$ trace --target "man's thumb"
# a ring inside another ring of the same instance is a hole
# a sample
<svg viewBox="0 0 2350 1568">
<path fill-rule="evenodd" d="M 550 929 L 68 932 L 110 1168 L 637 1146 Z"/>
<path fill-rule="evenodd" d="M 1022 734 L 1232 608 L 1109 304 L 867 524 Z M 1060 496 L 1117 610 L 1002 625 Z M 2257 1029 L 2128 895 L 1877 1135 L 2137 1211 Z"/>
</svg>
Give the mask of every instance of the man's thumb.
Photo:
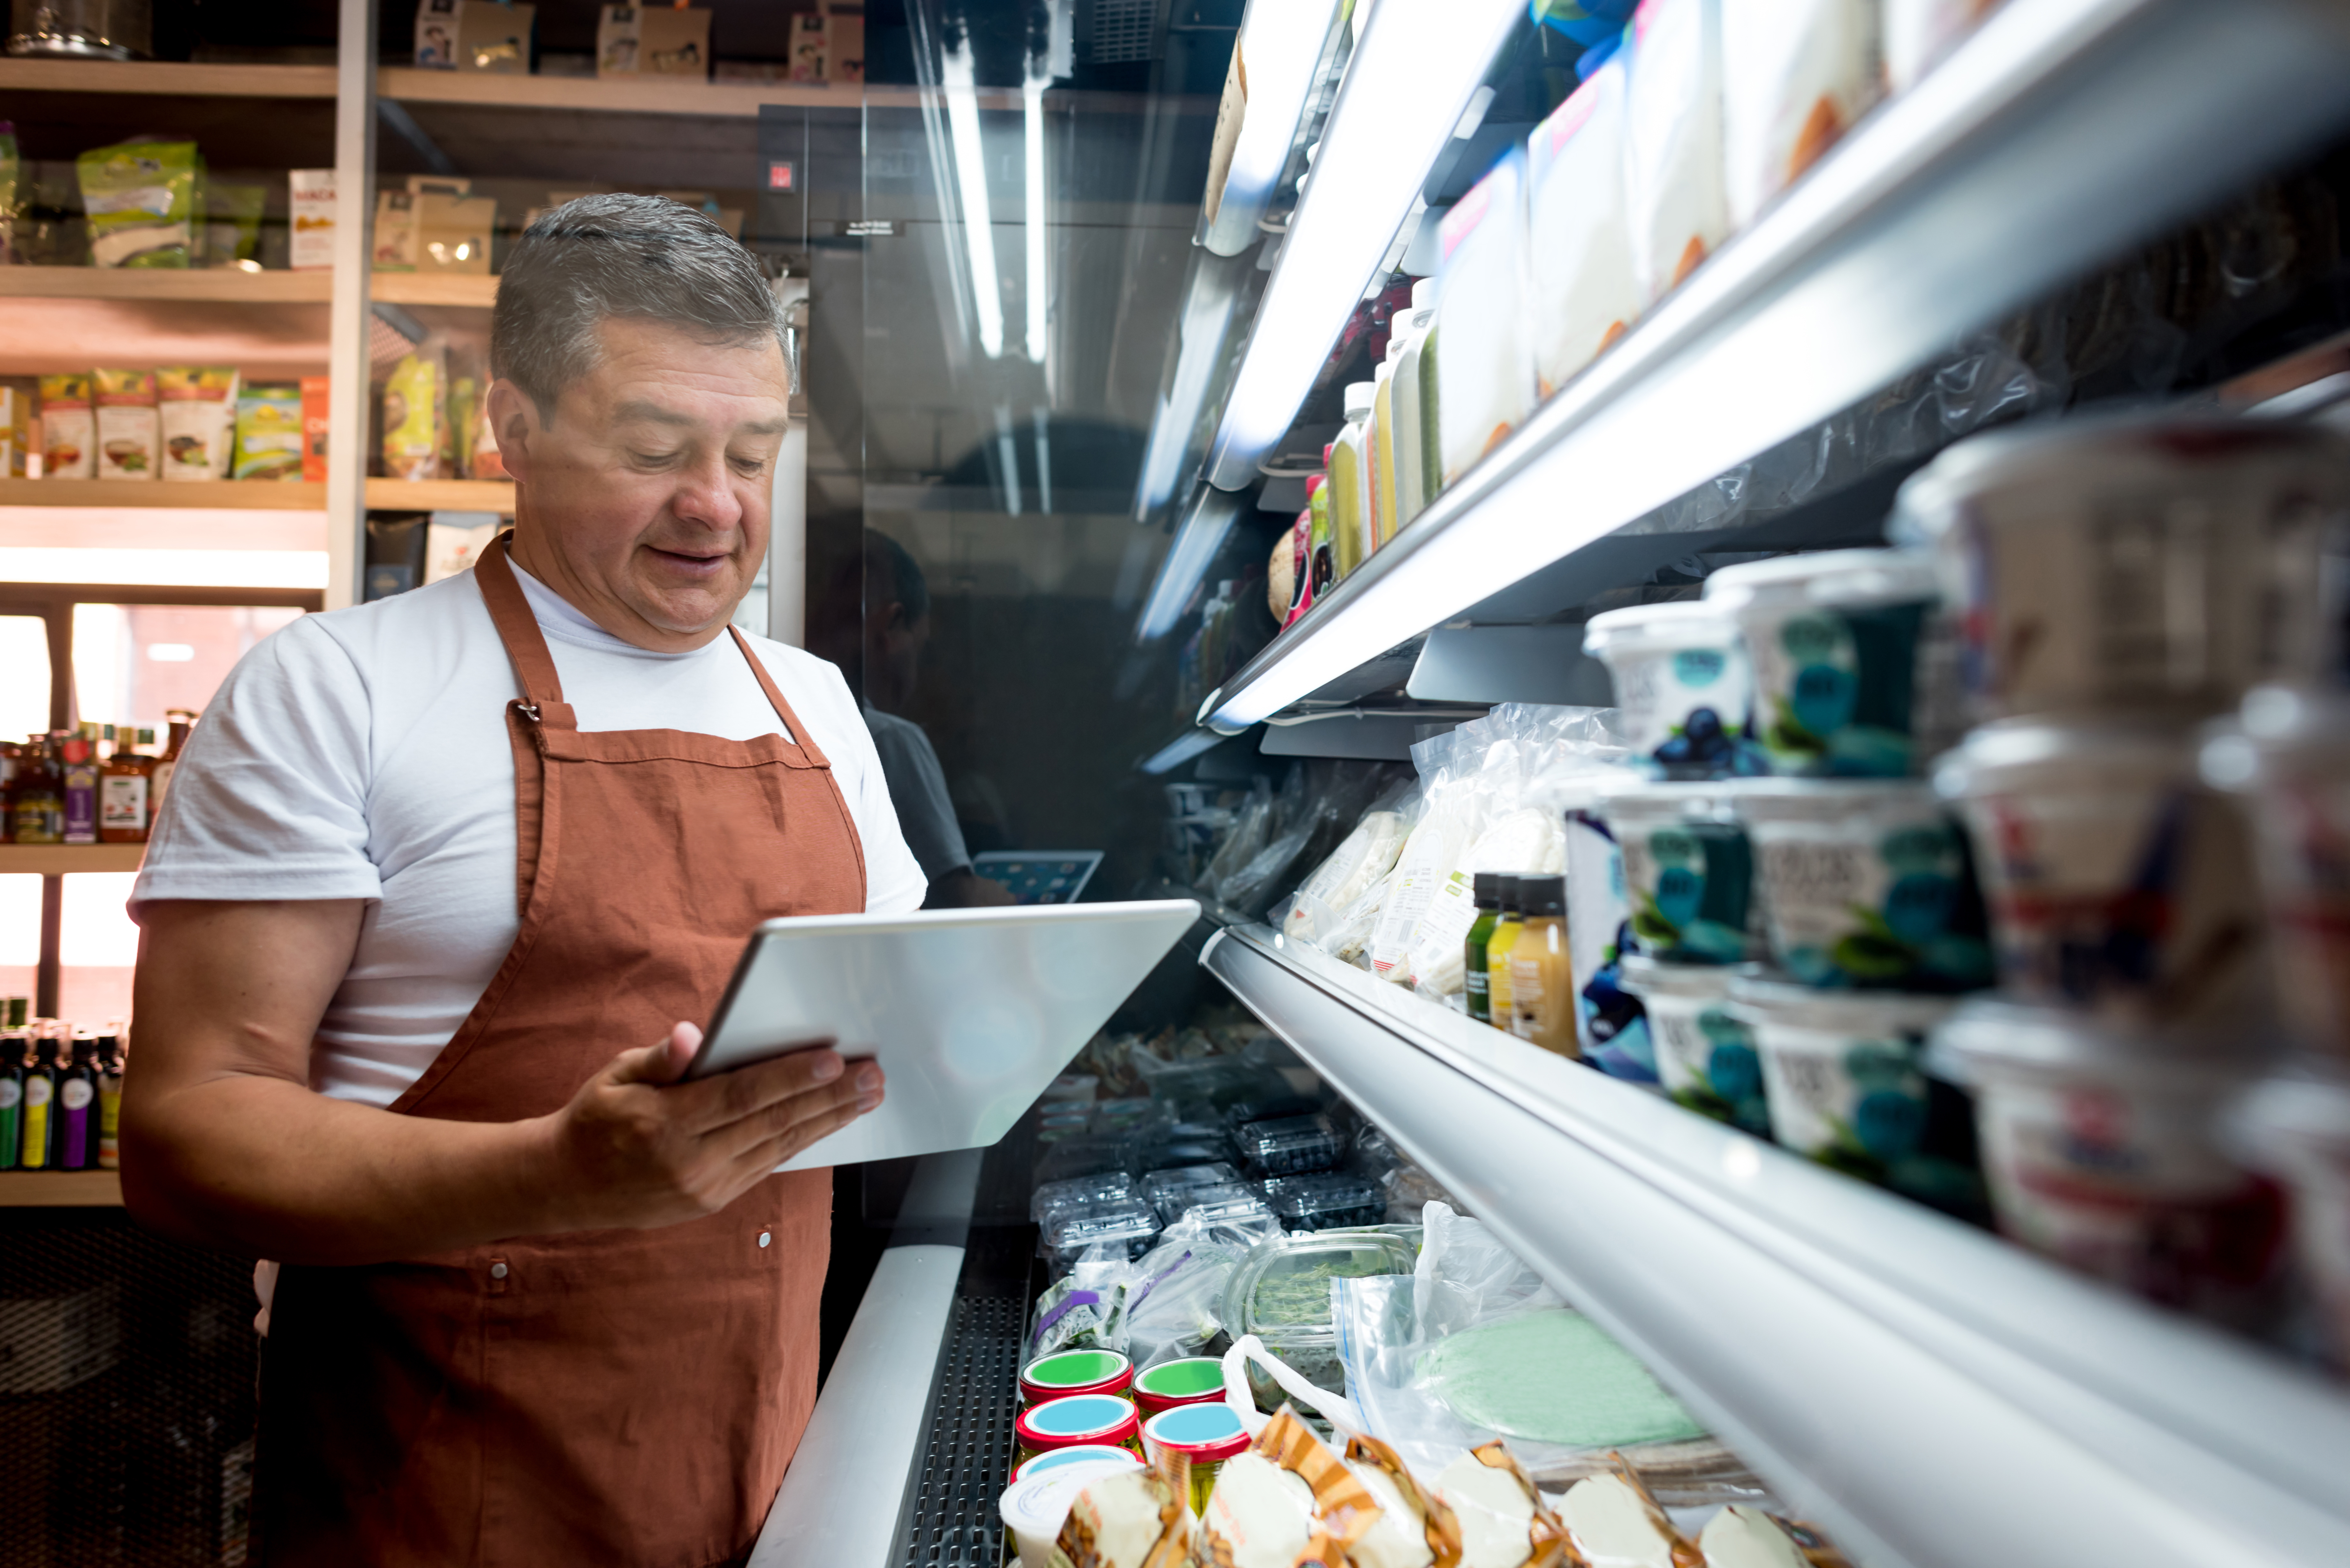
<svg viewBox="0 0 2350 1568">
<path fill-rule="evenodd" d="M 689 1022 L 677 1023 L 665 1039 L 652 1045 L 621 1053 L 615 1062 L 614 1081 L 618 1083 L 639 1082 L 665 1085 L 678 1081 L 693 1059 L 702 1041 L 702 1031 Z"/>
</svg>

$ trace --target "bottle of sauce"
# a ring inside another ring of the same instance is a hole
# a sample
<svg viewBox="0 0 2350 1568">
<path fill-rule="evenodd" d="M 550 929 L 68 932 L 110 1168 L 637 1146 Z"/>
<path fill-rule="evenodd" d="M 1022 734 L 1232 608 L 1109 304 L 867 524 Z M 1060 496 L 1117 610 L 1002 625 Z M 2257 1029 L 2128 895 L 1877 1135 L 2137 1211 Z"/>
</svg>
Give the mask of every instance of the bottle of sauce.
<svg viewBox="0 0 2350 1568">
<path fill-rule="evenodd" d="M 14 818 L 13 803 L 23 750 L 16 742 L 0 742 L 0 843 L 14 842 Z"/>
<path fill-rule="evenodd" d="M 1510 950 L 1513 1033 L 1541 1047 L 1571 1057 L 1579 1055 L 1565 915 L 1565 878 L 1560 875 L 1519 879 L 1523 927 Z"/>
<path fill-rule="evenodd" d="M 165 751 L 151 773 L 149 795 L 150 823 L 159 819 L 172 774 L 197 714 L 192 710 L 168 710 L 169 737 Z"/>
<path fill-rule="evenodd" d="M 1488 1022 L 1497 1028 L 1510 1029 L 1513 1007 L 1508 954 L 1523 929 L 1519 901 L 1518 878 L 1507 873 L 1497 876 L 1497 903 L 1496 922 L 1487 940 Z"/>
<path fill-rule="evenodd" d="M 96 724 L 84 724 L 81 733 L 68 735 L 62 742 L 64 824 L 63 842 L 73 845 L 98 844 L 99 764 L 96 753 Z"/>
<path fill-rule="evenodd" d="M 98 1086 L 99 1103 L 98 1168 L 104 1169 L 118 1169 L 120 1111 L 124 1072 L 127 1063 L 128 1026 L 118 1022 L 98 1039 Z"/>
<path fill-rule="evenodd" d="M 1338 576 L 1332 535 L 1331 495 L 1326 473 L 1309 476 L 1306 482 L 1310 519 L 1309 580 L 1314 599 L 1318 601 L 1334 587 Z M 1326 448 L 1326 464 L 1330 455 Z"/>
<path fill-rule="evenodd" d="M 0 1169 L 14 1169 L 19 1162 L 26 1064 L 30 1051 L 30 1038 L 22 1027 L 12 1027 L 0 1033 Z"/>
<path fill-rule="evenodd" d="M 64 809 L 62 782 L 49 736 L 38 735 L 30 738 L 18 769 L 17 784 L 10 802 L 16 843 L 51 845 L 62 842 Z"/>
<path fill-rule="evenodd" d="M 62 1170 L 93 1169 L 97 1165 L 98 1077 L 95 1038 L 78 1032 L 70 1041 L 70 1052 L 59 1072 L 57 1094 L 57 1167 Z"/>
<path fill-rule="evenodd" d="M 126 728 L 99 771 L 99 840 L 106 843 L 143 843 L 149 836 L 149 771 L 155 760 L 140 755 L 130 742 L 131 731 Z"/>
<path fill-rule="evenodd" d="M 37 1024 L 32 1051 L 26 1066 L 20 1164 L 26 1169 L 46 1168 L 50 1165 L 53 1134 L 53 1105 L 56 1096 L 57 1071 L 54 1040 L 49 1033 L 54 1021 L 43 1020 Z"/>
<path fill-rule="evenodd" d="M 1481 1022 L 1492 1023 L 1490 1001 L 1491 981 L 1487 946 L 1500 918 L 1500 873 L 1479 872 L 1472 875 L 1472 892 L 1476 917 L 1464 940 L 1464 991 L 1467 1016 Z"/>
</svg>

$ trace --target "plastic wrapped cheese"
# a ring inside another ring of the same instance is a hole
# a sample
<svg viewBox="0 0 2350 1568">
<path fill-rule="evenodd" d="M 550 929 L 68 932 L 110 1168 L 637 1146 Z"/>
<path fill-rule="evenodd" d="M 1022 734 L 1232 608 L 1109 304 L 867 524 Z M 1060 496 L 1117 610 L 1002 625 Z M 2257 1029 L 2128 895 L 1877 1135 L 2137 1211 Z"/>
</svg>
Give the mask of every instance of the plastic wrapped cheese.
<svg viewBox="0 0 2350 1568">
<path fill-rule="evenodd" d="M 1877 0 L 1750 0 L 1728 5 L 1721 11 L 1723 162 L 1730 218 L 1733 231 L 1752 223 L 1765 205 L 1833 146 L 1878 97 L 1881 78 Z"/>
<path fill-rule="evenodd" d="M 1324 935 L 1336 930 L 1345 912 L 1393 868 L 1409 832 L 1409 821 L 1401 812 L 1376 810 L 1369 813 L 1299 889 L 1283 923 L 1285 935 L 1318 943 Z"/>
<path fill-rule="evenodd" d="M 1626 106 L 1626 194 L 1635 269 L 1648 301 L 1668 293 L 1726 239 L 1730 230 L 1722 169 L 1720 11 L 1718 0 L 1644 0 L 1633 21 Z"/>
</svg>

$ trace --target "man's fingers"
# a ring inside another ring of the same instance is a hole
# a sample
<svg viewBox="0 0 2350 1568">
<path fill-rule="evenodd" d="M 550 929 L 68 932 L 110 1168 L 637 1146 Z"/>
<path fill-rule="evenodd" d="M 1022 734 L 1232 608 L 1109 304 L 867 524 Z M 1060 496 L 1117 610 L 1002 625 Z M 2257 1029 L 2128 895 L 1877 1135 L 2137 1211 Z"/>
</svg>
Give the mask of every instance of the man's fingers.
<svg viewBox="0 0 2350 1568">
<path fill-rule="evenodd" d="M 691 1132 L 705 1135 L 757 1115 L 779 1102 L 839 1081 L 847 1068 L 842 1057 L 827 1043 L 719 1075 L 691 1086 L 694 1098 L 681 1107 L 682 1126 Z"/>
<path fill-rule="evenodd" d="M 763 1174 L 827 1137 L 844 1128 L 865 1114 L 854 1100 L 821 1113 L 776 1134 L 758 1140 L 734 1159 L 739 1170 Z"/>
<path fill-rule="evenodd" d="M 691 1061 L 702 1040 L 702 1031 L 691 1023 L 681 1022 L 673 1026 L 668 1036 L 652 1045 L 619 1054 L 610 1070 L 614 1084 L 640 1083 L 665 1085 L 676 1082 Z"/>
<path fill-rule="evenodd" d="M 881 1072 L 872 1062 L 852 1063 L 847 1077 L 775 1103 L 708 1137 L 733 1158 L 775 1139 L 801 1136 L 809 1125 L 837 1117 L 840 1127 L 878 1106 L 885 1092 Z M 805 1137 L 806 1142 L 837 1128 L 827 1126 L 823 1132 Z"/>
</svg>

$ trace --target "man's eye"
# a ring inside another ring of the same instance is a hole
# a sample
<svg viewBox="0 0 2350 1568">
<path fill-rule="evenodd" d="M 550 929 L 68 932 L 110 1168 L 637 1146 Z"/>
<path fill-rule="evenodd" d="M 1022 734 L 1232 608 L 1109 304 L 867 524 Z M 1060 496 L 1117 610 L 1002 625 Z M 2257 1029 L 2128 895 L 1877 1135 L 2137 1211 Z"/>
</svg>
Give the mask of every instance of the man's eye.
<svg viewBox="0 0 2350 1568">
<path fill-rule="evenodd" d="M 674 452 L 631 452 L 630 456 L 632 461 L 644 466 L 659 466 L 673 461 Z"/>
</svg>

